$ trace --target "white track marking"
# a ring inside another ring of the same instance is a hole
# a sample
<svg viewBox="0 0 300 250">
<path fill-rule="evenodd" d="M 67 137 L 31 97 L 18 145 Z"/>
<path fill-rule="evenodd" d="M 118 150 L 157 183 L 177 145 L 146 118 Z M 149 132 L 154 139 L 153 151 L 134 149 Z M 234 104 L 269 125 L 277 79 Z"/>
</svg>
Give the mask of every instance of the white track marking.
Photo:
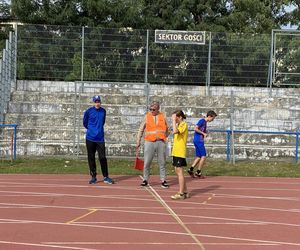
<svg viewBox="0 0 300 250">
<path fill-rule="evenodd" d="M 197 245 L 197 243 L 191 242 L 177 242 L 173 243 L 169 242 L 168 243 L 150 242 L 143 242 L 139 243 L 133 242 L 42 242 L 45 244 L 58 244 L 63 245 L 65 244 L 70 245 L 74 244 L 79 245 L 87 245 L 85 244 L 94 245 L 103 245 L 101 244 L 110 245 L 160 245 L 164 246 L 169 245 L 175 245 L 173 246 L 181 245 L 185 246 L 186 245 Z M 279 244 L 265 243 L 225 243 L 227 242 L 221 243 L 216 243 L 208 242 L 204 244 L 207 245 L 217 245 L 236 246 L 276 246 Z"/>
<path fill-rule="evenodd" d="M 20 242 L 4 241 L 0 241 L 0 244 L 18 245 L 27 246 L 34 246 L 41 247 L 54 248 L 65 249 L 82 250 L 97 250 L 93 248 L 82 248 L 71 246 L 73 247 L 63 246 L 59 246 L 54 244 L 50 245 L 46 244 L 40 244 L 32 243 Z"/>
<path fill-rule="evenodd" d="M 85 208 L 81 207 L 74 207 L 58 206 L 38 205 L 28 205 L 28 207 L 37 208 L 47 208 L 68 209 L 85 210 L 92 209 L 96 209 L 100 211 L 114 212 L 133 213 L 159 215 L 169 216 L 169 213 L 152 212 L 136 210 L 130 210 L 130 211 L 125 208 L 124 210 L 122 209 L 110 209 L 98 207 L 89 207 Z M 200 219 L 200 218 L 216 220 L 220 220 L 233 222 L 246 223 L 259 223 L 267 225 L 281 225 L 295 227 L 300 227 L 300 224 L 285 223 L 269 221 L 262 221 L 252 220 L 238 219 L 223 217 L 202 216 L 197 216 L 181 214 L 179 216 L 183 217 L 194 218 Z M 17 204 L 23 206 L 25 205 L 23 204 Z M 149 209 L 146 206 L 145 209 Z"/>
<path fill-rule="evenodd" d="M 117 227 L 109 226 L 92 225 L 76 224 L 77 223 L 72 224 L 68 224 L 55 222 L 33 221 L 26 220 L 26 221 L 35 224 L 42 224 L 61 225 L 71 227 L 81 227 L 98 228 L 113 229 L 131 231 L 136 231 L 147 232 L 163 234 L 162 233 L 166 234 L 179 235 L 191 236 L 187 233 L 171 231 L 157 230 L 146 229 L 144 228 Z M 253 239 L 247 238 L 231 237 L 214 235 L 202 234 L 195 234 L 195 236 L 202 237 L 221 239 L 231 240 L 244 241 L 255 243 L 272 244 L 294 246 L 299 246 L 300 248 L 300 243 L 286 242 L 279 241 L 265 240 Z M 11 221 L 25 221 L 25 220 L 10 220 Z"/>
<path fill-rule="evenodd" d="M 156 199 L 161 203 L 163 207 L 167 209 L 167 210 L 171 215 L 178 223 L 188 234 L 188 235 L 192 237 L 192 238 L 197 244 L 200 248 L 200 249 L 205 250 L 204 246 L 203 245 L 198 239 L 189 229 L 183 222 L 180 218 L 166 203 L 156 191 L 150 186 L 148 187 L 150 188 L 145 188 L 152 193 L 155 198 Z"/>
</svg>

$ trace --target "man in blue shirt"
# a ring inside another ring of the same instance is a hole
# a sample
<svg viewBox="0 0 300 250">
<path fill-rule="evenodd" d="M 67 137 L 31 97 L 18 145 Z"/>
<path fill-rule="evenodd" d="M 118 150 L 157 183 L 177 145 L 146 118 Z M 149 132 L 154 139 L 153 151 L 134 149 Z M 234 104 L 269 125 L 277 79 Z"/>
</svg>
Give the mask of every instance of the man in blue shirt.
<svg viewBox="0 0 300 250">
<path fill-rule="evenodd" d="M 113 180 L 108 176 L 108 167 L 106 155 L 105 151 L 104 130 L 104 126 L 106 118 L 106 110 L 101 107 L 101 97 L 97 95 L 93 97 L 94 106 L 87 109 L 84 113 L 83 121 L 83 125 L 86 129 L 86 145 L 88 157 L 88 161 L 91 178 L 88 184 L 93 184 L 97 183 L 97 179 L 96 164 L 95 155 L 97 150 L 101 168 L 102 174 L 104 178 L 103 181 L 108 184 L 114 184 Z"/>
</svg>

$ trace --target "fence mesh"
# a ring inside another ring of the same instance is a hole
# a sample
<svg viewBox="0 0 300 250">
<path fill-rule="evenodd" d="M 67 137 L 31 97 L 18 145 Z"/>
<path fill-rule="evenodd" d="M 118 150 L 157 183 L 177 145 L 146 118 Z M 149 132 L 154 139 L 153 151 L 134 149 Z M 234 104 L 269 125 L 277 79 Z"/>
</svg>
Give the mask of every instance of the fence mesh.
<svg viewBox="0 0 300 250">
<path fill-rule="evenodd" d="M 167 44 L 155 43 L 154 30 L 135 30 L 128 28 L 113 29 L 73 27 L 42 25 L 25 25 L 18 27 L 18 79 L 34 80 L 108 81 L 123 82 L 148 82 L 152 84 L 208 85 L 213 86 L 250 86 L 267 87 L 270 80 L 270 62 L 271 46 L 274 41 L 270 34 L 249 34 L 215 33 L 206 32 L 206 41 L 205 45 Z M 300 73 L 297 59 L 299 54 L 298 41 L 299 36 L 290 40 L 289 37 L 278 38 L 276 49 L 277 61 L 277 73 L 276 82 L 285 84 L 298 82 L 294 75 Z M 294 74 L 293 78 L 287 76 L 290 71 Z M 278 56 L 282 51 L 286 54 L 282 56 Z M 281 72 L 285 72 L 284 76 L 280 76 Z"/>
<path fill-rule="evenodd" d="M 15 159 L 15 153 L 14 149 L 15 139 L 14 127 L 10 126 L 1 125 L 0 128 L 0 158 L 3 159 L 11 159 L 11 160 Z"/>
</svg>

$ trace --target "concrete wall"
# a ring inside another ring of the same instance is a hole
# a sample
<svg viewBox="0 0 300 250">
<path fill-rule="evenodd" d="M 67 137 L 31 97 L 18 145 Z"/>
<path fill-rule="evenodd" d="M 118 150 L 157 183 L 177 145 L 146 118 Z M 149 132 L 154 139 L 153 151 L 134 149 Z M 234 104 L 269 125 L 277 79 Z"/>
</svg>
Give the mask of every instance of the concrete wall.
<svg viewBox="0 0 300 250">
<path fill-rule="evenodd" d="M 101 95 L 103 106 L 107 109 L 106 142 L 108 155 L 116 157 L 131 157 L 135 155 L 135 138 L 138 127 L 147 109 L 149 100 L 160 100 L 162 109 L 169 118 L 175 109 L 183 109 L 188 116 L 187 121 L 191 130 L 196 122 L 210 109 L 215 110 L 218 114 L 217 119 L 209 125 L 209 129 L 230 129 L 230 113 L 233 109 L 232 117 L 235 130 L 281 131 L 288 132 L 299 130 L 300 124 L 300 112 L 299 89 L 272 89 L 272 96 L 267 88 L 210 87 L 210 96 L 205 96 L 205 88 L 201 86 L 187 86 L 155 85 L 123 83 L 87 83 L 32 81 L 18 81 L 16 90 L 12 93 L 8 111 L 5 117 L 5 123 L 18 123 L 17 154 L 22 155 L 68 155 L 75 154 L 82 155 L 86 154 L 84 142 L 84 130 L 82 126 L 82 116 L 85 109 L 92 105 L 91 98 L 95 93 Z M 236 134 L 235 135 L 236 157 L 242 159 L 257 159 L 287 156 L 295 157 L 295 136 L 287 135 Z M 207 148 L 210 156 L 225 159 L 226 147 L 226 133 L 212 133 L 207 142 Z M 192 130 L 189 134 L 188 151 L 189 157 L 193 157 Z M 234 95 L 233 100 L 230 93 Z"/>
</svg>

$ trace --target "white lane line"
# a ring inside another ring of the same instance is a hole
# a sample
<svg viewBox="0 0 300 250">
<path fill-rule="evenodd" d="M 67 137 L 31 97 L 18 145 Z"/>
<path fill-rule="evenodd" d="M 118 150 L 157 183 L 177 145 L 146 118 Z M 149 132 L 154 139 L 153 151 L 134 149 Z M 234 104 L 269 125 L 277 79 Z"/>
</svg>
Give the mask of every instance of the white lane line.
<svg viewBox="0 0 300 250">
<path fill-rule="evenodd" d="M 154 230 L 142 228 L 119 227 L 113 226 L 90 225 L 79 224 L 73 223 L 75 224 L 68 224 L 55 222 L 33 221 L 29 221 L 29 220 L 26 222 L 30 222 L 34 224 L 58 225 L 72 227 L 81 227 L 98 228 L 113 229 L 129 231 L 134 231 L 147 232 L 163 234 L 181 235 L 190 236 L 188 233 L 178 232 L 174 231 Z M 299 246 L 300 248 L 300 243 L 294 242 L 275 241 L 269 240 L 265 240 L 246 238 L 235 237 L 221 236 L 216 235 L 200 234 L 195 234 L 195 236 L 219 239 L 233 240 L 242 241 L 246 241 L 254 243 L 275 244 L 291 246 Z M 18 220 L 10 220 L 13 221 L 20 221 Z"/>
<path fill-rule="evenodd" d="M 111 188 L 115 189 L 130 190 L 135 189 L 136 191 L 139 187 L 138 185 L 128 186 L 124 186 L 120 187 L 116 186 L 101 185 L 103 184 L 100 180 L 99 185 L 94 185 L 92 186 L 88 184 L 84 185 L 72 184 L 55 184 L 47 183 L 49 184 L 41 183 L 16 182 L 0 181 L 0 187 L 6 188 L 10 188 L 14 187 L 16 188 L 20 188 L 29 187 L 27 188 L 40 187 L 71 188 L 86 188 L 84 189 L 91 188 L 100 188 L 111 189 Z M 276 187 L 272 188 L 247 187 L 246 187 L 217 187 L 216 190 L 240 190 L 261 191 L 292 191 L 299 192 L 300 188 L 280 188 Z M 209 189 L 209 186 L 203 186 L 202 189 L 204 190 Z M 40 181 L 39 179 L 37 180 L 32 180 L 35 182 Z M 137 182 L 136 180 L 133 182 Z M 252 183 L 248 183 L 251 184 L 252 186 Z M 156 185 L 159 186 L 159 184 Z"/>
<path fill-rule="evenodd" d="M 173 243 L 169 242 L 166 243 L 152 242 L 106 242 L 44 242 L 42 243 L 49 244 L 56 244 L 65 245 L 63 244 L 72 245 L 72 244 L 77 245 L 104 245 L 172 245 L 184 245 L 182 246 L 189 245 L 197 245 L 197 243 L 193 242 L 177 242 Z M 276 246 L 279 244 L 265 243 L 227 243 L 229 242 L 219 243 L 208 242 L 203 244 L 208 245 L 216 245 L 235 246 Z"/>
<path fill-rule="evenodd" d="M 264 186 L 273 185 L 276 187 L 278 187 L 280 185 L 292 185 L 292 186 L 296 185 L 300 185 L 300 180 L 297 182 L 294 181 L 298 179 L 296 178 L 290 178 L 290 182 L 285 180 L 288 180 L 289 178 L 283 178 L 281 179 L 277 177 L 272 178 L 272 177 L 267 178 L 270 179 L 274 179 L 274 181 L 259 181 L 255 180 L 255 181 L 251 181 L 247 180 L 247 177 L 242 177 L 238 180 L 234 178 L 226 177 L 226 179 L 224 180 L 220 180 L 217 178 L 210 178 L 212 177 L 208 178 L 200 182 L 207 183 L 212 183 L 216 184 L 217 183 L 228 183 L 229 185 L 236 184 L 240 184 L 244 185 L 248 184 L 251 186 L 258 184 L 262 184 Z M 259 179 L 259 177 L 253 177 L 253 180 L 255 179 Z M 284 179 L 285 181 L 280 181 Z"/>
<path fill-rule="evenodd" d="M 131 200 L 148 201 L 153 201 L 150 196 L 142 196 L 145 197 L 150 197 L 148 198 L 134 198 L 137 197 L 133 195 L 132 197 L 125 197 L 122 195 L 115 195 L 117 196 L 109 195 L 80 195 L 76 194 L 58 193 L 49 193 L 31 192 L 24 192 L 10 191 L 10 193 L 16 194 L 20 194 L 20 196 L 32 194 L 31 195 L 37 196 L 35 195 L 47 195 L 50 197 L 54 196 L 57 197 L 73 197 L 88 198 L 92 198 L 111 199 L 115 199 L 115 198 L 127 200 Z M 7 191 L 0 191 L 0 193 L 7 193 Z"/>
<path fill-rule="evenodd" d="M 0 244 L 18 245 L 27 246 L 36 246 L 41 247 L 54 248 L 65 249 L 82 250 L 97 250 L 93 248 L 85 248 L 77 247 L 71 246 L 73 247 L 63 246 L 54 245 L 43 244 L 31 243 L 21 242 L 5 241 L 0 241 Z"/>
<path fill-rule="evenodd" d="M 143 214 L 162 215 L 167 216 L 171 215 L 168 213 L 143 211 L 135 210 L 130 210 L 130 211 L 125 208 L 126 209 L 109 209 L 98 207 L 85 207 L 87 208 L 81 207 L 76 207 L 58 206 L 38 205 L 28 205 L 28 207 L 39 208 L 47 208 L 68 209 L 83 210 L 92 209 L 96 209 L 100 211 L 113 212 L 121 212 L 126 213 Z M 289 223 L 285 223 L 269 221 L 246 220 L 244 219 L 237 219 L 225 217 L 202 216 L 198 215 L 196 216 L 188 214 L 189 215 L 181 214 L 179 216 L 191 218 L 217 220 L 227 221 L 234 222 L 238 222 L 257 223 L 261 223 L 267 225 L 278 225 L 296 227 L 300 227 L 300 225 L 298 224 Z M 24 206 L 24 203 L 19 205 Z M 147 207 L 145 207 L 145 209 L 150 209 Z"/>
<path fill-rule="evenodd" d="M 116 198 L 126 200 L 130 200 L 149 201 L 153 201 L 153 199 L 149 198 L 134 198 L 137 196 L 129 197 L 125 197 L 122 195 L 117 196 L 117 195 L 113 196 L 109 195 L 80 195 L 76 194 L 60 193 L 54 193 L 32 192 L 19 192 L 15 191 L 11 192 L 12 191 L 9 192 L 13 194 L 28 195 L 39 195 L 59 197 L 70 197 L 91 198 L 97 198 L 114 199 Z M 190 204 L 199 205 L 213 206 L 228 207 L 234 208 L 249 209 L 254 209 L 272 211 L 294 212 L 296 213 L 300 212 L 300 210 L 298 209 L 285 209 L 266 207 L 245 206 L 231 205 L 222 204 L 214 203 L 209 203 L 203 204 L 203 202 L 193 202 L 189 201 L 186 203 Z M 273 198 L 277 200 L 285 200 L 285 198 L 269 197 L 269 199 Z M 252 196 L 239 196 L 247 199 Z M 256 196 L 255 197 L 257 198 L 264 199 L 264 197 Z M 0 191 L 0 193 L 7 193 L 7 191 Z M 218 196 L 218 194 L 215 194 L 216 199 Z M 294 199 L 290 200 L 294 202 Z M 209 195 L 209 193 L 206 194 Z"/>
<path fill-rule="evenodd" d="M 200 241 L 190 230 L 184 223 L 180 218 L 167 204 L 155 190 L 150 186 L 148 187 L 150 188 L 146 188 L 153 196 L 156 200 L 162 204 L 162 205 L 170 214 L 178 223 L 188 234 L 197 244 L 200 248 L 200 249 L 205 250 L 204 246 L 203 245 Z"/>
<path fill-rule="evenodd" d="M 273 200 L 290 201 L 300 201 L 300 198 L 298 197 L 280 197 L 268 196 L 264 196 L 246 195 L 242 195 L 226 194 L 219 193 L 215 194 L 216 197 L 227 198 L 234 198 L 251 199 L 258 199 Z"/>
<path fill-rule="evenodd" d="M 90 225 L 97 224 L 139 224 L 144 225 L 142 224 L 151 225 L 156 225 L 154 224 L 163 225 L 175 225 L 179 224 L 177 222 L 173 222 L 149 221 L 123 221 L 113 222 L 109 221 L 105 222 L 95 222 L 85 221 L 82 221 L 78 222 L 75 223 L 79 224 L 92 224 Z M 185 224 L 194 225 L 269 225 L 265 223 L 250 222 L 185 222 Z"/>
</svg>

